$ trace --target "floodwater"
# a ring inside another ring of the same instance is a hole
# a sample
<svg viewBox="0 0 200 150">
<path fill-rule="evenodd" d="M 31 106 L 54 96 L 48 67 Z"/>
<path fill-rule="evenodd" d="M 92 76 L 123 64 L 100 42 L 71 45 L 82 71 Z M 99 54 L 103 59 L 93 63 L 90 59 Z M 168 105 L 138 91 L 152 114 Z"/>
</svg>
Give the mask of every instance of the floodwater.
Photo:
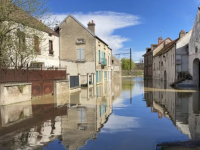
<svg viewBox="0 0 200 150">
<path fill-rule="evenodd" d="M 155 150 L 156 144 L 164 142 L 182 141 L 189 140 L 195 140 L 200 138 L 200 105 L 199 92 L 193 89 L 171 89 L 165 82 L 159 81 L 144 81 L 142 77 L 135 77 L 131 78 L 124 78 L 115 80 L 111 84 L 110 82 L 88 88 L 82 88 L 81 92 L 71 93 L 68 97 L 58 96 L 49 96 L 38 99 L 33 99 L 29 101 L 0 107 L 0 149 L 21 150 L 110 150 Z"/>
</svg>

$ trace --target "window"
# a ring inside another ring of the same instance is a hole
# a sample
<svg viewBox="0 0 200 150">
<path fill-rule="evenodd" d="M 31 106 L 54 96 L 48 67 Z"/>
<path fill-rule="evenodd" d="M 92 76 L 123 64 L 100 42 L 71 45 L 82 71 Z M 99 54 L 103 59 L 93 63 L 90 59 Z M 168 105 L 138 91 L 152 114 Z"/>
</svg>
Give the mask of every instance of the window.
<svg viewBox="0 0 200 150">
<path fill-rule="evenodd" d="M 39 45 L 39 37 L 38 36 L 34 36 L 34 48 L 35 52 L 40 52 Z"/>
<path fill-rule="evenodd" d="M 20 31 L 18 32 L 19 42 L 19 49 L 21 50 L 25 48 L 25 43 L 26 45 L 25 40 L 25 33 Z"/>
<path fill-rule="evenodd" d="M 78 48 L 78 61 L 84 61 L 85 60 L 84 53 L 84 48 Z"/>
<path fill-rule="evenodd" d="M 49 54 L 51 54 L 52 56 L 53 52 L 53 41 L 49 40 Z"/>
<path fill-rule="evenodd" d="M 79 108 L 79 122 L 85 122 L 86 120 L 86 112 L 85 108 Z"/>
<path fill-rule="evenodd" d="M 83 39 L 77 39 L 77 44 L 84 44 L 85 42 L 85 40 Z"/>
<path fill-rule="evenodd" d="M 198 46 L 196 46 L 195 49 L 195 53 L 199 52 L 198 51 Z"/>
</svg>

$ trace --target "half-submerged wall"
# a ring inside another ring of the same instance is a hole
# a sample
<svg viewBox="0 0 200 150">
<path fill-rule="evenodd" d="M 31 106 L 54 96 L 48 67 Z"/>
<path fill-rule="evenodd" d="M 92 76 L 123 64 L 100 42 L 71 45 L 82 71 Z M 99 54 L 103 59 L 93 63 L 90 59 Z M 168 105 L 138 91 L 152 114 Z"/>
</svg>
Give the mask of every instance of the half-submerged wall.
<svg viewBox="0 0 200 150">
<path fill-rule="evenodd" d="M 22 102 L 26 101 L 31 100 L 32 87 L 31 83 L 4 83 L 6 84 L 1 84 L 0 86 L 1 90 L 0 97 L 0 105 L 6 105 L 16 103 Z"/>
</svg>

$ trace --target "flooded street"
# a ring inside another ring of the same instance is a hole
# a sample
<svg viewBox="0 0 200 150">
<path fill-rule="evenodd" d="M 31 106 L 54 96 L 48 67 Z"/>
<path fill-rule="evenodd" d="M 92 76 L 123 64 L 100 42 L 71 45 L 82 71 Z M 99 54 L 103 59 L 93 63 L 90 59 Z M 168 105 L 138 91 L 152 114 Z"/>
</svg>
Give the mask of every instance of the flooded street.
<svg viewBox="0 0 200 150">
<path fill-rule="evenodd" d="M 33 99 L 30 101 L 9 105 L 1 106 L 0 141 L 0 145 L 1 149 L 22 150 L 52 150 L 56 149 L 61 150 L 111 150 L 155 150 L 156 143 L 191 140 L 195 140 L 200 138 L 200 119 L 199 115 L 200 111 L 199 92 L 192 90 L 171 89 L 166 83 L 154 81 L 144 81 L 142 77 L 133 77 L 131 78 L 123 78 L 112 83 L 109 82 L 88 88 L 82 88 L 81 92 L 71 93 L 69 97 L 55 96 L 49 96 L 39 99 Z"/>
</svg>

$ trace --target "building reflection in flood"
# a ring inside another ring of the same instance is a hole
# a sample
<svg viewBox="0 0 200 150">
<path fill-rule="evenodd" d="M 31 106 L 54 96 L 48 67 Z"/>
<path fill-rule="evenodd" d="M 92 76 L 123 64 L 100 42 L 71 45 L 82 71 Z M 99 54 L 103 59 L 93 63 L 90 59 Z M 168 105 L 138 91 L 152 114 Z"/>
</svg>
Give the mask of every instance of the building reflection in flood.
<svg viewBox="0 0 200 150">
<path fill-rule="evenodd" d="M 164 82 L 153 82 L 149 80 L 145 80 L 145 93 L 144 97 L 146 101 L 147 107 L 151 107 L 152 112 L 157 113 L 158 113 L 158 118 L 162 119 L 163 117 L 170 118 L 173 122 L 177 129 L 181 131 L 182 133 L 187 135 L 189 139 L 200 139 L 200 99 L 199 94 L 200 92 L 195 90 L 176 90 L 172 89 Z"/>
<path fill-rule="evenodd" d="M 88 139 L 95 140 L 97 139 L 97 134 L 100 129 L 103 125 L 103 124 L 107 122 L 109 116 L 112 112 L 112 90 L 111 83 L 105 83 L 103 84 L 97 85 L 96 87 L 86 88 L 82 88 L 81 92 L 78 92 L 70 95 L 70 102 L 68 112 L 68 116 L 65 116 L 67 117 L 63 119 L 62 125 L 63 131 L 63 144 L 70 150 L 75 150 L 84 145 Z"/>
<path fill-rule="evenodd" d="M 0 107 L 1 111 L 1 116 L 0 120 L 3 125 L 0 128 L 0 147 L 8 148 L 12 150 L 19 149 L 29 150 L 36 149 L 57 138 L 61 139 L 62 128 L 61 127 L 62 117 L 67 115 L 67 106 L 57 108 L 54 104 L 54 96 L 49 96 L 38 99 L 36 99 L 29 101 Z M 12 110 L 15 115 L 11 114 Z"/>
<path fill-rule="evenodd" d="M 18 149 L 24 149 L 29 150 L 35 149 L 50 148 L 51 143 L 55 141 L 62 141 L 61 144 L 66 149 L 71 150 L 75 150 L 84 145 L 88 139 L 96 140 L 98 136 L 97 135 L 103 126 L 108 120 L 109 117 L 112 112 L 112 107 L 113 99 L 118 97 L 121 93 L 121 81 L 117 81 L 115 85 L 109 82 L 88 88 L 82 88 L 81 92 L 76 92 L 76 93 L 58 96 L 56 95 L 52 96 L 48 96 L 41 98 L 21 103 L 5 106 L 0 107 L 1 116 L 0 121 L 0 147 L 8 148 L 13 150 Z"/>
</svg>

